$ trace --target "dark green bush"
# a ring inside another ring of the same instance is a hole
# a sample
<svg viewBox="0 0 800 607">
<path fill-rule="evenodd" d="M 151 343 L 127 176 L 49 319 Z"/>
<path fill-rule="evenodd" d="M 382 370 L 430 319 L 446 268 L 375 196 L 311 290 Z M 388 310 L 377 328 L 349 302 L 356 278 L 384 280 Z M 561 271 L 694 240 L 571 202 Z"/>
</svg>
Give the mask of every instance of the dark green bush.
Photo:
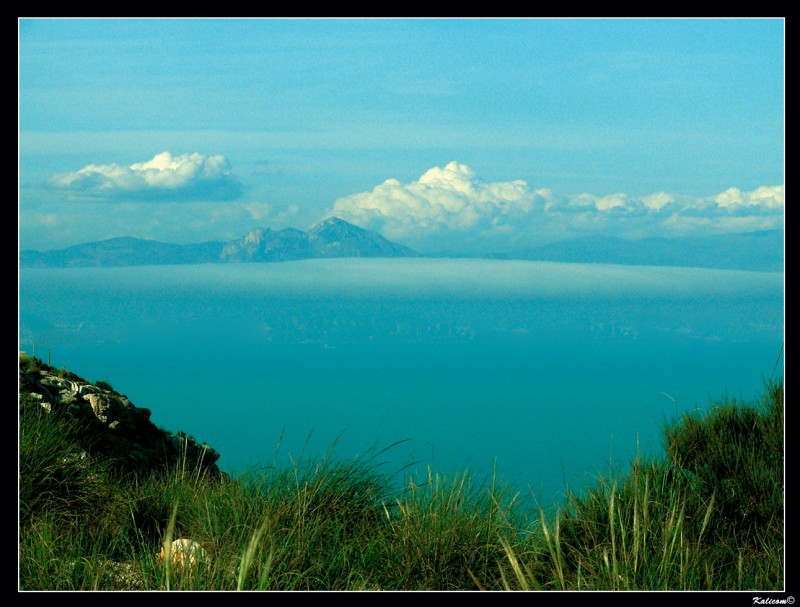
<svg viewBox="0 0 800 607">
<path fill-rule="evenodd" d="M 101 389 L 109 391 L 113 391 L 113 387 L 112 386 L 108 381 L 102 380 L 98 380 L 95 382 L 95 386 Z"/>
<path fill-rule="evenodd" d="M 703 414 L 685 413 L 679 422 L 666 428 L 665 432 L 667 455 L 679 480 L 699 502 L 708 501 L 713 495 L 719 515 L 716 520 L 719 539 L 735 537 L 757 546 L 766 533 L 782 536 L 784 492 L 783 482 L 784 424 L 784 395 L 782 381 L 768 384 L 762 400 L 754 404 L 743 404 L 735 400 L 720 406 L 715 406 Z"/>
<path fill-rule="evenodd" d="M 124 498 L 107 462 L 89 455 L 79 442 L 78 437 L 85 434 L 85 429 L 75 420 L 43 408 L 39 400 L 29 394 L 22 394 L 20 398 L 19 435 L 19 520 L 22 528 L 38 517 L 46 516 L 59 520 L 64 526 L 77 525 L 86 528 L 90 536 L 96 538 L 108 534 L 114 535 L 120 509 L 124 510 Z"/>
</svg>

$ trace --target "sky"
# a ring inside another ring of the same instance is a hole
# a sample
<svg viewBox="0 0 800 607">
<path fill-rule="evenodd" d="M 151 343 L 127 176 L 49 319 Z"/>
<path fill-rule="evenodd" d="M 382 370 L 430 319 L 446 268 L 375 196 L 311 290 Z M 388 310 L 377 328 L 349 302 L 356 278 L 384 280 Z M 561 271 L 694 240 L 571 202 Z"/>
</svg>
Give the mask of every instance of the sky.
<svg viewBox="0 0 800 607">
<path fill-rule="evenodd" d="M 18 228 L 20 249 L 49 250 L 123 235 L 180 243 L 237 239 L 257 227 L 307 229 L 332 214 L 426 253 L 442 250 L 473 252 L 513 250 L 586 235 L 603 234 L 631 238 L 714 234 L 780 228 L 784 225 L 785 116 L 785 21 L 774 19 L 21 19 L 18 23 Z"/>
</svg>

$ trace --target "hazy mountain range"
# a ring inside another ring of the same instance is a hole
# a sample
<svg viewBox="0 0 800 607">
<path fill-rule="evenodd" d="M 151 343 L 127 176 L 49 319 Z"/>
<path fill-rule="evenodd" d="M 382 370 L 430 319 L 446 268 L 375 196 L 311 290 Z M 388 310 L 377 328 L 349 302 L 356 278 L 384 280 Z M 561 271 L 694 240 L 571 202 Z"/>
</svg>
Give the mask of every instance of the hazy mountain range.
<svg viewBox="0 0 800 607">
<path fill-rule="evenodd" d="M 196 244 L 174 244 L 128 237 L 121 237 L 77 245 L 63 249 L 42 252 L 30 250 L 20 251 L 19 267 L 73 267 L 256 262 L 286 261 L 315 258 L 350 257 L 406 257 L 419 255 L 410 248 L 391 242 L 375 232 L 363 229 L 337 218 L 333 217 L 321 222 L 307 232 L 291 228 L 277 230 L 257 228 L 239 239 L 229 242 L 213 241 Z"/>
<path fill-rule="evenodd" d="M 361 228 L 332 216 L 305 232 L 292 228 L 277 230 L 258 227 L 234 242 L 213 241 L 194 244 L 177 244 L 127 237 L 122 237 L 72 246 L 64 249 L 45 251 L 23 250 L 19 256 L 19 267 L 89 267 L 174 264 L 271 262 L 319 258 L 350 257 L 416 257 L 422 255 L 410 248 L 390 241 L 375 232 Z M 531 248 L 485 255 L 497 259 L 516 259 L 584 263 L 602 263 L 636 265 L 666 265 L 766 271 L 784 271 L 784 230 L 773 230 L 699 237 L 625 239 L 608 236 L 593 236 Z M 447 255 L 453 257 L 469 257 L 469 255 Z"/>
<path fill-rule="evenodd" d="M 500 254 L 493 257 L 505 258 L 582 263 L 608 263 L 628 265 L 658 265 L 683 266 L 764 271 L 784 271 L 784 229 L 708 236 L 698 236 L 671 238 L 646 238 L 631 240 L 609 236 L 590 236 L 528 249 L 514 251 L 506 255 Z"/>
</svg>

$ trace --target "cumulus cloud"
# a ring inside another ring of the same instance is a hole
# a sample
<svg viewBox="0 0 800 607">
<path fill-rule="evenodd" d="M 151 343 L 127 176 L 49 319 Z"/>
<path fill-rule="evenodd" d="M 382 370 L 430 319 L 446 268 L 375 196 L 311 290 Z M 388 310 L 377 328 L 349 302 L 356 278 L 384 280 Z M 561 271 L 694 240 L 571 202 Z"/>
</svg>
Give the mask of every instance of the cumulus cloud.
<svg viewBox="0 0 800 607">
<path fill-rule="evenodd" d="M 671 195 L 665 192 L 659 192 L 648 195 L 641 198 L 642 205 L 646 208 L 653 211 L 659 211 L 671 203 L 675 202 L 675 198 Z"/>
<path fill-rule="evenodd" d="M 733 187 L 722 193 L 703 198 L 694 198 L 661 191 L 644 196 L 632 196 L 622 192 L 600 196 L 584 193 L 570 197 L 560 196 L 545 188 L 533 189 L 523 180 L 488 183 L 479 178 L 469 166 L 453 161 L 443 167 L 432 167 L 414 182 L 402 183 L 396 179 L 388 179 L 371 191 L 350 195 L 336 201 L 330 213 L 362 226 L 377 230 L 388 237 L 423 246 L 430 236 L 439 241 L 471 238 L 492 245 L 521 246 L 593 233 L 605 233 L 623 236 L 696 234 L 776 228 L 783 226 L 784 186 L 764 186 L 748 193 Z"/>
<path fill-rule="evenodd" d="M 752 192 L 743 192 L 737 188 L 731 188 L 713 198 L 719 207 L 732 207 L 739 206 L 756 207 L 760 206 L 769 209 L 783 209 L 784 205 L 784 190 L 783 186 L 771 186 L 773 187 L 762 186 Z"/>
<path fill-rule="evenodd" d="M 166 150 L 147 161 L 124 166 L 113 164 L 100 165 L 90 164 L 75 172 L 57 174 L 49 180 L 50 187 L 76 196 L 95 199 L 102 198 L 113 200 L 233 200 L 242 195 L 241 183 L 232 173 L 224 156 L 218 155 L 206 157 L 198 152 L 174 156 Z"/>
<path fill-rule="evenodd" d="M 421 231 L 435 233 L 448 230 L 455 231 L 483 230 L 512 225 L 513 221 L 530 214 L 537 206 L 544 204 L 544 198 L 531 191 L 523 180 L 485 184 L 467 165 L 451 162 L 444 167 L 433 167 L 414 182 L 405 185 L 396 179 L 389 179 L 369 192 L 349 196 L 336 201 L 332 213 L 364 225 L 380 223 L 385 234 L 396 238 L 415 234 Z"/>
</svg>

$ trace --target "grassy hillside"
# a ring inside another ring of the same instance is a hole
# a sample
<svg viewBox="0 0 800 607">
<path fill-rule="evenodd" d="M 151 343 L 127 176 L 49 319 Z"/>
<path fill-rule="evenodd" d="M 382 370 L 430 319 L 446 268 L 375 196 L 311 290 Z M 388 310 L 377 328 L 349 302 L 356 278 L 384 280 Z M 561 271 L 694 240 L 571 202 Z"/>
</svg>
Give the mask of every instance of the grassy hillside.
<svg viewBox="0 0 800 607">
<path fill-rule="evenodd" d="M 784 586 L 784 382 L 769 382 L 758 402 L 720 401 L 703 413 L 687 413 L 664 428 L 664 454 L 653 459 L 636 458 L 625 476 L 599 479 L 596 484 L 570 496 L 555 513 L 531 512 L 501 479 L 479 484 L 467 475 L 448 477 L 432 472 L 401 487 L 392 486 L 371 457 L 345 461 L 332 453 L 316 461 L 302 461 L 280 468 L 269 467 L 233 478 L 209 478 L 181 466 L 148 476 L 126 476 L 100 459 L 84 456 L 85 433 L 69 420 L 48 414 L 37 400 L 21 393 L 19 401 L 19 590 L 745 590 L 782 590 Z M 202 546 L 191 561 L 162 548 L 178 538 L 189 538 Z M 47 366 L 39 360 L 27 358 L 20 365 Z"/>
</svg>

